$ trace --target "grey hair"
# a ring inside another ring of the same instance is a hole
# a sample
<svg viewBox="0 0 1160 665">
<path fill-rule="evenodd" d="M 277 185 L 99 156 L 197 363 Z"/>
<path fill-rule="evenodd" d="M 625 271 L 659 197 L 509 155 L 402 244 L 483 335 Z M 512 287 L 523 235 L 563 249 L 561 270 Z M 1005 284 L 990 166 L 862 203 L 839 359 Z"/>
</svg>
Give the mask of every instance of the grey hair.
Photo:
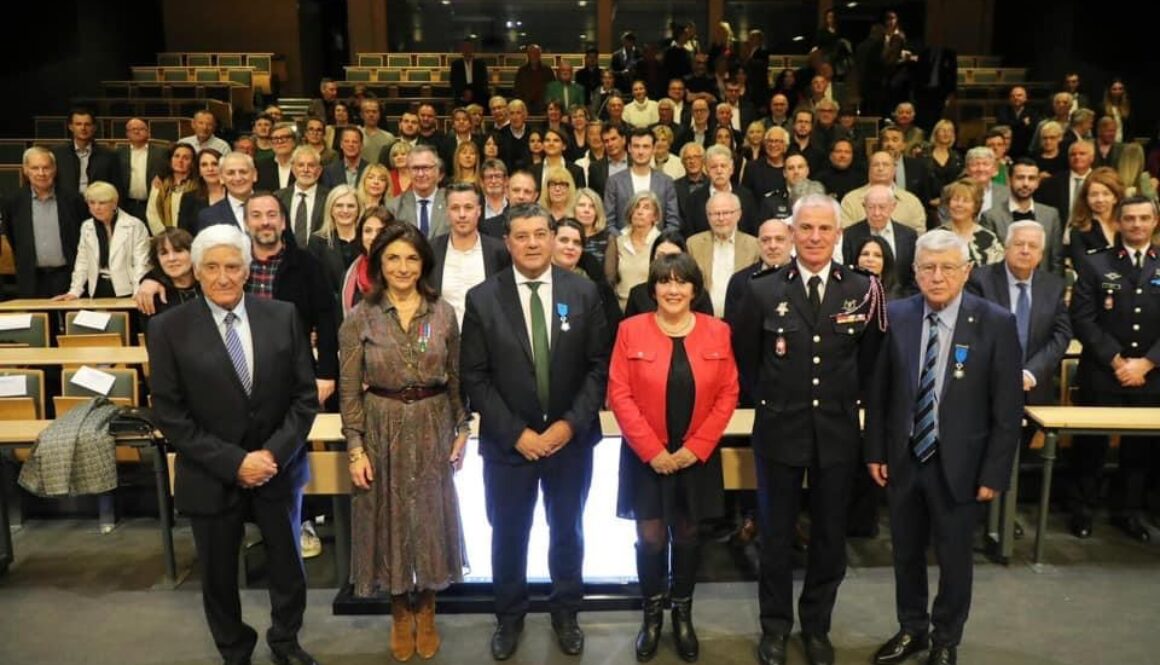
<svg viewBox="0 0 1160 665">
<path fill-rule="evenodd" d="M 236 150 L 227 153 L 220 158 L 219 164 L 219 168 L 224 171 L 225 167 L 225 163 L 227 160 L 234 161 L 239 160 L 246 164 L 251 172 L 256 172 L 256 167 L 253 159 L 249 154 Z"/>
<path fill-rule="evenodd" d="M 301 158 L 305 156 L 312 157 L 316 163 L 320 164 L 320 156 L 317 150 L 309 145 L 303 144 L 295 147 L 295 148 L 291 155 L 291 163 L 297 162 Z"/>
<path fill-rule="evenodd" d="M 701 144 L 695 141 L 689 141 L 682 146 L 679 154 L 680 158 L 684 159 L 687 153 L 696 150 L 701 150 L 703 159 L 705 150 Z"/>
<path fill-rule="evenodd" d="M 727 147 L 722 145 L 714 144 L 705 150 L 704 156 L 705 162 L 714 157 L 726 157 L 731 165 L 733 162 L 733 152 Z"/>
<path fill-rule="evenodd" d="M 792 215 L 793 223 L 797 223 L 800 215 L 804 210 L 819 208 L 828 210 L 832 213 L 836 224 L 840 225 L 841 207 L 838 201 L 831 197 L 824 194 L 815 193 L 808 194 L 798 199 L 794 204 L 792 210 Z"/>
<path fill-rule="evenodd" d="M 1004 246 L 1009 245 L 1016 232 L 1027 229 L 1036 231 L 1041 237 L 1045 245 L 1046 242 L 1046 231 L 1042 224 L 1035 220 L 1029 219 L 1024 219 L 1013 223 L 1008 227 L 1004 242 Z"/>
<path fill-rule="evenodd" d="M 995 161 L 995 155 L 991 148 L 984 145 L 971 148 L 966 154 L 965 159 L 965 163 L 969 164 L 973 161 L 982 160 L 986 160 Z"/>
<path fill-rule="evenodd" d="M 721 192 L 708 197 L 705 204 L 706 215 L 708 216 L 709 212 L 709 208 L 711 204 L 715 199 L 724 197 L 730 199 L 733 205 L 734 206 L 739 208 L 741 204 L 740 199 L 734 192 L 730 191 L 731 192 Z"/>
<path fill-rule="evenodd" d="M 929 231 L 918 238 L 915 251 L 915 266 L 922 254 L 927 252 L 934 253 L 956 250 L 960 253 L 962 261 L 966 262 L 970 260 L 969 249 L 967 243 L 952 231 L 940 228 Z"/>
<path fill-rule="evenodd" d="M 216 224 L 210 226 L 198 233 L 194 239 L 190 250 L 192 262 L 196 271 L 199 267 L 205 252 L 216 247 L 224 246 L 233 247 L 239 251 L 248 271 L 251 264 L 252 258 L 251 239 L 237 227 L 231 224 Z"/>
<path fill-rule="evenodd" d="M 39 145 L 27 148 L 22 155 L 22 166 L 27 167 L 32 156 L 36 155 L 47 156 L 54 168 L 56 165 L 55 153 Z"/>
<path fill-rule="evenodd" d="M 439 174 L 443 173 L 444 166 L 443 161 L 435 148 L 427 144 L 418 144 L 413 147 L 408 154 L 408 160 L 419 154 L 426 153 L 431 154 L 435 161 L 436 168 Z"/>
</svg>

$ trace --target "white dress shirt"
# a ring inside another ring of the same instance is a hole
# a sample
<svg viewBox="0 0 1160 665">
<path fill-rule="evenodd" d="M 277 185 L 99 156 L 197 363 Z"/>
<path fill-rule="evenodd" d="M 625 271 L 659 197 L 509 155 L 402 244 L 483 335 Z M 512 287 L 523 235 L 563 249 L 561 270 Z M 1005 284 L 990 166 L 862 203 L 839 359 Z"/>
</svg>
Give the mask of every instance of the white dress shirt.
<svg viewBox="0 0 1160 665">
<path fill-rule="evenodd" d="M 456 314 L 458 323 L 461 329 L 465 310 L 466 292 L 486 279 L 482 242 L 477 231 L 475 242 L 472 247 L 462 251 L 455 248 L 451 237 L 449 237 L 443 266 L 441 296 L 445 300 L 452 306 Z"/>
<path fill-rule="evenodd" d="M 731 278 L 734 273 L 735 259 L 735 244 L 736 230 L 726 239 L 721 239 L 714 235 L 711 275 L 712 283 L 710 290 L 710 295 L 715 317 L 723 317 L 727 290 Z"/>
<path fill-rule="evenodd" d="M 887 223 L 881 231 L 876 231 L 871 226 L 870 231 L 871 235 L 882 238 L 889 246 L 893 255 L 897 258 L 897 251 L 895 243 L 895 236 L 893 230 L 893 220 L 888 220 Z M 850 257 L 849 262 L 853 264 L 857 263 L 857 257 Z"/>
<path fill-rule="evenodd" d="M 633 188 L 633 193 L 636 194 L 645 191 L 650 191 L 651 177 L 651 171 L 647 174 L 643 176 L 639 175 L 633 171 L 630 172 Z"/>
<path fill-rule="evenodd" d="M 238 224 L 240 229 L 245 233 L 249 233 L 246 225 L 245 220 L 244 208 L 245 202 L 235 198 L 231 194 L 227 194 L 227 200 Z"/>
<path fill-rule="evenodd" d="M 825 293 L 832 263 L 827 262 L 821 270 L 815 273 L 806 268 L 799 259 L 796 263 L 800 274 L 802 286 L 806 293 L 808 300 L 809 288 L 809 280 L 816 275 L 821 278 L 821 282 L 818 287 L 819 300 L 824 300 Z"/>
<path fill-rule="evenodd" d="M 552 270 L 550 265 L 542 274 L 531 280 L 518 270 L 513 270 L 521 307 L 524 317 L 527 335 L 534 351 L 534 343 L 531 314 L 531 289 L 527 286 L 528 282 L 535 281 L 542 282 L 537 291 L 543 305 L 545 321 L 549 340 L 549 348 L 551 343 L 552 317 L 556 315 L 553 298 Z"/>
<path fill-rule="evenodd" d="M 233 309 L 227 310 L 217 305 L 207 298 L 206 300 L 214 320 L 215 325 L 222 339 L 223 346 L 226 342 L 226 330 L 225 317 L 231 311 L 239 318 L 233 322 L 233 327 L 237 333 L 245 356 L 247 368 L 253 386 L 254 372 L 254 356 L 252 335 L 248 320 L 248 315 L 245 308 L 245 301 L 244 296 Z"/>
<path fill-rule="evenodd" d="M 296 186 L 292 191 L 289 220 L 292 229 L 297 216 L 299 206 L 305 203 L 306 207 L 306 217 L 308 226 L 311 224 L 312 214 L 315 208 L 318 187 L 316 183 L 305 189 L 301 189 Z M 303 202 L 302 194 L 306 194 Z"/>
<path fill-rule="evenodd" d="M 150 183 L 147 182 L 147 170 L 149 146 L 146 144 L 139 148 L 130 146 L 130 172 L 128 198 L 139 201 L 147 200 L 149 195 Z"/>
</svg>

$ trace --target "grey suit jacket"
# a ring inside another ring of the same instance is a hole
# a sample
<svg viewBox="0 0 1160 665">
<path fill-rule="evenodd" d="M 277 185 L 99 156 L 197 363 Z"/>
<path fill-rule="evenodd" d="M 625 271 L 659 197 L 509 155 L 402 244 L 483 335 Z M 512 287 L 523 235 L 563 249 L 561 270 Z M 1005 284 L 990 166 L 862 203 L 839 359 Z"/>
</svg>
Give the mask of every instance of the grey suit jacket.
<svg viewBox="0 0 1160 665">
<path fill-rule="evenodd" d="M 609 177 L 604 189 L 604 205 L 609 226 L 619 230 L 627 225 L 626 209 L 633 196 L 631 168 Z M 674 182 L 668 175 L 654 169 L 651 174 L 649 190 L 656 195 L 661 204 L 662 219 L 657 223 L 667 229 L 680 229 L 681 220 Z"/>
<path fill-rule="evenodd" d="M 427 237 L 431 239 L 450 232 L 450 227 L 447 212 L 445 189 L 439 188 L 434 195 L 433 208 L 429 213 L 429 227 Z M 389 200 L 386 206 L 396 220 L 408 222 L 414 226 L 419 227 L 418 208 L 415 193 L 411 191 L 407 191 L 400 196 Z"/>
<path fill-rule="evenodd" d="M 994 209 L 1007 207 L 1010 199 L 1010 191 L 1007 186 L 999 184 L 992 184 L 992 206 L 987 210 L 983 210 L 982 213 L 986 213 Z M 1000 237 L 1001 242 L 1004 239 Z"/>
<path fill-rule="evenodd" d="M 1043 260 L 1039 268 L 1063 276 L 1064 266 L 1063 229 L 1058 210 L 1044 203 L 1034 202 L 1035 219 L 1044 227 L 1047 237 Z M 982 215 L 981 224 L 995 233 L 1001 242 L 1005 243 L 1008 229 L 1013 222 L 1008 202 L 1006 200 L 1002 205 L 996 204 Z"/>
<path fill-rule="evenodd" d="M 310 236 L 321 228 L 326 199 L 331 189 L 319 182 L 315 194 L 314 207 L 311 213 L 309 232 L 304 237 L 300 237 L 295 233 L 293 234 L 299 246 L 305 248 L 308 243 Z M 282 204 L 287 220 L 288 229 L 293 233 L 294 220 L 291 214 L 293 197 L 297 192 L 297 188 L 293 185 L 274 191 L 275 196 Z"/>
</svg>

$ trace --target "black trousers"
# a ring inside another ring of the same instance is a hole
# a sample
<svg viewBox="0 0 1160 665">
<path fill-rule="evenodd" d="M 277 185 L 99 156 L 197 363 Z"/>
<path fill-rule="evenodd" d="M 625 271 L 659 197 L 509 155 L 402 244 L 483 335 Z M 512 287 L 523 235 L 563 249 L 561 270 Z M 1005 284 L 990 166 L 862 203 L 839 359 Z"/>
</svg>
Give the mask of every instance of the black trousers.
<svg viewBox="0 0 1160 665">
<path fill-rule="evenodd" d="M 794 626 L 792 559 L 802 482 L 807 468 L 782 465 L 756 456 L 759 519 L 762 540 L 759 585 L 760 622 L 764 634 L 788 634 Z M 809 467 L 809 511 L 811 519 L 807 571 L 798 607 L 802 631 L 813 634 L 828 634 L 838 588 L 846 571 L 846 518 L 854 465 L 848 464 L 820 467 L 815 464 Z"/>
<path fill-rule="evenodd" d="M 1112 479 L 1109 506 L 1117 513 L 1131 513 L 1144 509 L 1149 471 L 1160 467 L 1160 437 L 1122 436 L 1120 440 L 1118 469 Z M 1098 504 L 1104 464 L 1109 444 L 1109 437 L 1085 435 L 1073 437 L 1071 456 L 1075 482 L 1075 491 L 1072 498 L 1072 511 L 1092 511 Z M 1081 400 L 1086 404 L 1112 406 L 1155 407 L 1160 405 L 1160 396 L 1145 394 L 1105 394 Z"/>
<path fill-rule="evenodd" d="M 218 650 L 226 662 L 247 662 L 257 642 L 257 632 L 243 621 L 239 596 L 237 572 L 245 521 L 253 520 L 260 529 L 267 557 L 272 625 L 265 638 L 272 649 L 285 649 L 297 644 L 297 636 L 302 625 L 306 602 L 306 578 L 299 548 L 300 519 L 299 512 L 301 493 L 279 500 L 264 499 L 246 490 L 238 505 L 219 515 L 190 518 L 202 577 L 203 603 L 208 624 Z"/>
<path fill-rule="evenodd" d="M 895 483 L 896 474 L 892 473 L 887 489 L 890 510 L 896 591 L 896 611 L 902 629 L 915 634 L 924 634 L 933 626 L 932 640 L 935 646 L 955 647 L 959 644 L 970 607 L 973 576 L 972 546 L 974 530 L 980 516 L 981 503 L 956 503 L 950 492 L 937 455 L 911 474 L 906 484 Z M 939 585 L 932 609 L 928 614 L 927 546 L 933 544 L 939 568 Z M 900 464 L 918 464 L 908 459 Z"/>
<path fill-rule="evenodd" d="M 37 268 L 36 274 L 35 298 L 48 298 L 67 293 L 71 285 L 72 267 L 59 267 L 57 268 Z"/>
<path fill-rule="evenodd" d="M 147 200 L 137 200 L 126 197 L 120 200 L 120 208 L 126 212 L 142 221 L 148 226 L 148 221 L 146 216 L 147 212 Z"/>
<path fill-rule="evenodd" d="M 529 610 L 526 572 L 527 568 L 528 542 L 539 491 L 543 492 L 546 520 L 550 530 L 549 549 L 549 570 L 552 582 L 549 605 L 553 613 L 578 611 L 583 594 L 582 570 L 584 551 L 583 514 L 592 475 L 593 453 L 591 447 L 574 447 L 570 444 L 559 452 L 545 459 L 521 465 L 513 465 L 484 460 L 484 475 L 486 510 L 492 529 L 491 557 L 495 610 L 500 621 L 514 621 L 522 618 Z"/>
</svg>

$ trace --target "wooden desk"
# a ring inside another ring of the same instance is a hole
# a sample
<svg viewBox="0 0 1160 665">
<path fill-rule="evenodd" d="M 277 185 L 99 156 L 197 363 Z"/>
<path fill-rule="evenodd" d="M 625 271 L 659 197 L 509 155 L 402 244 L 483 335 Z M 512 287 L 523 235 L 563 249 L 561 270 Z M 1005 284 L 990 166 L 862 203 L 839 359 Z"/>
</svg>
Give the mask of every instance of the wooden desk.
<svg viewBox="0 0 1160 665">
<path fill-rule="evenodd" d="M 131 298 L 82 298 L 68 301 L 54 301 L 50 299 L 19 299 L 0 302 L 0 312 L 68 311 L 89 310 L 131 310 L 136 309 L 135 301 Z"/>
<path fill-rule="evenodd" d="M 1039 515 L 1033 562 L 1038 566 L 1043 562 L 1043 538 L 1046 530 L 1054 463 L 1057 449 L 1057 441 L 1059 433 L 1106 435 L 1112 434 L 1135 435 L 1160 435 L 1160 408 L 1107 407 L 1053 406 L 1028 406 L 1024 408 L 1027 416 L 1045 431 L 1045 443 L 1041 453 L 1044 463 Z"/>
<path fill-rule="evenodd" d="M 0 367 L 38 366 L 53 365 L 143 365 L 148 363 L 148 353 L 146 347 L 132 346 L 130 347 L 88 347 L 66 348 L 0 348 Z"/>
</svg>

